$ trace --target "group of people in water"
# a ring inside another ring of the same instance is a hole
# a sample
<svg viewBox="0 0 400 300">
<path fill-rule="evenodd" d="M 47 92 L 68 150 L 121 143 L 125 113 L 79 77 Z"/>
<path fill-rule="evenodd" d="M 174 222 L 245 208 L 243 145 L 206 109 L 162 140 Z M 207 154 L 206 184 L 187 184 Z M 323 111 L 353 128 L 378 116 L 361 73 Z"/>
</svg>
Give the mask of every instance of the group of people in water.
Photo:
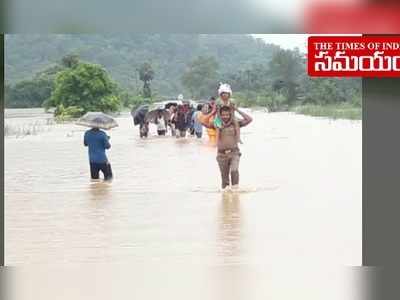
<svg viewBox="0 0 400 300">
<path fill-rule="evenodd" d="M 246 126 L 253 121 L 251 116 L 238 108 L 232 100 L 232 91 L 229 84 L 220 84 L 218 91 L 218 99 L 211 97 L 207 103 L 197 105 L 195 109 L 187 105 L 180 105 L 168 107 L 170 113 L 166 114 L 160 110 L 156 116 L 154 123 L 157 125 L 157 134 L 161 136 L 167 135 L 168 128 L 172 136 L 179 138 L 184 138 L 188 132 L 198 138 L 202 138 L 203 132 L 203 127 L 206 128 L 210 142 L 216 145 L 217 151 L 217 160 L 221 176 L 221 186 L 222 190 L 226 191 L 230 189 L 237 190 L 239 182 L 239 163 L 241 155 L 239 144 L 242 143 L 240 135 L 240 128 Z M 111 166 L 106 156 L 105 151 L 110 148 L 109 138 L 104 131 L 94 128 L 85 132 L 84 145 L 88 146 L 91 175 L 92 179 L 99 179 L 99 171 L 102 171 L 105 180 L 112 180 L 112 175 Z M 149 130 L 149 122 L 144 122 L 140 127 L 140 137 L 147 137 Z"/>
<path fill-rule="evenodd" d="M 172 137 L 183 138 L 188 134 L 201 138 L 203 133 L 203 127 L 198 120 L 197 116 L 202 111 L 203 107 L 206 108 L 207 104 L 198 104 L 196 108 L 187 103 L 182 104 L 171 105 L 167 110 L 159 110 L 156 117 L 154 118 L 154 122 L 157 127 L 157 134 L 160 136 L 165 136 L 169 131 Z M 139 127 L 140 137 L 147 138 L 149 133 L 149 120 L 143 120 Z"/>
</svg>

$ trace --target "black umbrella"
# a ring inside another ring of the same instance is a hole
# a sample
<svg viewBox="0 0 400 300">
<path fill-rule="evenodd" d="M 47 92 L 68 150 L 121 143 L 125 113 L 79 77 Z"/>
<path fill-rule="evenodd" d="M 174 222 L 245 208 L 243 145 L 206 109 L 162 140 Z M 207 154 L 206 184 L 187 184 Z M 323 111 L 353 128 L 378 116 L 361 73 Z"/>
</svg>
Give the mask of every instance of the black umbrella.
<svg viewBox="0 0 400 300">
<path fill-rule="evenodd" d="M 169 111 L 165 109 L 165 103 L 163 102 L 158 102 L 151 105 L 150 105 L 147 113 L 145 117 L 145 119 L 146 121 L 156 123 L 156 120 L 160 113 L 164 119 L 168 120 L 170 119 L 170 115 Z"/>
<path fill-rule="evenodd" d="M 165 101 L 165 109 L 170 109 L 171 106 L 175 106 L 176 107 L 180 104 L 182 104 L 182 101 L 178 101 L 180 100 L 176 101 Z"/>
<path fill-rule="evenodd" d="M 132 110 L 131 112 L 132 118 L 133 116 L 134 125 L 137 125 L 143 123 L 147 114 L 149 110 L 149 105 L 140 105 L 136 110 Z"/>
<path fill-rule="evenodd" d="M 167 110 L 157 109 L 149 111 L 146 115 L 146 120 L 150 122 L 156 123 L 156 120 L 160 113 L 165 120 L 169 120 L 171 115 L 169 111 Z"/>
<path fill-rule="evenodd" d="M 107 130 L 118 126 L 117 122 L 110 116 L 105 114 L 101 112 L 88 112 L 75 123 L 78 125 L 94 128 L 99 128 Z"/>
</svg>

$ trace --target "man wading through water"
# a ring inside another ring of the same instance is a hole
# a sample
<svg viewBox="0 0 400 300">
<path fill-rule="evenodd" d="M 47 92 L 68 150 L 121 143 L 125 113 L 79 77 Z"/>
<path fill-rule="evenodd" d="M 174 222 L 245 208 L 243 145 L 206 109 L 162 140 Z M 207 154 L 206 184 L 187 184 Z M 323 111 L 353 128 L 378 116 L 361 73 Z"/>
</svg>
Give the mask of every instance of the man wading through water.
<svg viewBox="0 0 400 300">
<path fill-rule="evenodd" d="M 239 143 L 242 143 L 240 137 L 240 127 L 238 123 L 234 117 L 234 109 L 235 105 L 232 101 L 231 97 L 232 93 L 232 90 L 229 84 L 220 83 L 220 85 L 218 89 L 218 94 L 220 98 L 218 99 L 217 104 L 217 113 L 214 119 L 214 125 L 217 129 L 221 127 L 221 118 L 219 110 L 222 106 L 226 106 L 230 108 L 231 108 L 231 112 L 233 116 L 232 122 L 235 128 L 236 132 L 236 139 L 237 137 Z"/>
<path fill-rule="evenodd" d="M 212 117 L 217 113 L 217 107 L 215 104 L 211 113 L 201 120 L 203 125 L 208 128 L 215 128 L 217 132 L 216 136 L 217 142 L 217 161 L 220 169 L 222 182 L 221 186 L 224 191 L 227 191 L 231 183 L 233 191 L 234 190 L 238 189 L 239 179 L 239 163 L 241 154 L 238 146 L 239 142 L 238 135 L 239 133 L 236 126 L 243 127 L 252 122 L 252 118 L 247 114 L 237 108 L 233 105 L 229 106 L 220 106 L 218 113 L 221 119 L 221 123 L 219 127 L 215 127 Z M 243 119 L 237 120 L 234 116 L 235 110 Z"/>
<path fill-rule="evenodd" d="M 95 180 L 99 179 L 99 173 L 101 170 L 104 176 L 104 180 L 108 181 L 112 179 L 113 176 L 111 166 L 108 160 L 106 155 L 105 150 L 111 148 L 111 145 L 109 141 L 110 137 L 103 131 L 97 128 L 93 128 L 86 131 L 84 137 L 84 146 L 88 147 L 88 152 L 89 156 L 91 179 Z"/>
</svg>

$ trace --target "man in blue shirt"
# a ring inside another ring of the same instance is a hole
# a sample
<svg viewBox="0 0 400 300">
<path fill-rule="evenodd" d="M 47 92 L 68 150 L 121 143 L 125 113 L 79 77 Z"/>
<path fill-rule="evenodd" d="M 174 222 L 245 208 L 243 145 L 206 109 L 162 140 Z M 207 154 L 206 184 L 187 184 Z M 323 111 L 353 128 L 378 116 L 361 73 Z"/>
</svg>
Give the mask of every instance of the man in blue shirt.
<svg viewBox="0 0 400 300">
<path fill-rule="evenodd" d="M 88 147 L 91 177 L 93 179 L 99 179 L 99 171 L 103 171 L 102 172 L 104 176 L 104 180 L 111 180 L 113 176 L 112 173 L 111 166 L 108 160 L 106 155 L 105 150 L 111 148 L 108 137 L 105 132 L 97 128 L 93 128 L 86 131 L 84 137 L 84 145 Z"/>
</svg>

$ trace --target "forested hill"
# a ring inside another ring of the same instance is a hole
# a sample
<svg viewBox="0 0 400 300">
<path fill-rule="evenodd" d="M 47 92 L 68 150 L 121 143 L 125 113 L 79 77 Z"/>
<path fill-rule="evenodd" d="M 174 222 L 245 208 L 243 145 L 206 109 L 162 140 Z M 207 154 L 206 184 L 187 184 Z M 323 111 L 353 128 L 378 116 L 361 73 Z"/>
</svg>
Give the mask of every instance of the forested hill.
<svg viewBox="0 0 400 300">
<path fill-rule="evenodd" d="M 162 35 L 157 34 L 111 35 L 81 35 L 76 34 L 64 35 L 6 35 L 5 75 L 7 84 L 13 85 L 23 80 L 32 79 L 36 73 L 60 62 L 63 56 L 70 54 L 78 54 L 82 60 L 103 65 L 113 78 L 123 87 L 129 90 L 137 90 L 141 88 L 142 84 L 139 79 L 137 70 L 143 62 L 150 62 L 155 74 L 152 83 L 153 90 L 160 95 L 175 96 L 183 91 L 181 76 L 188 65 L 198 56 L 214 57 L 218 65 L 218 77 L 222 80 L 231 74 L 250 68 L 255 65 L 267 65 L 275 51 L 280 48 L 276 45 L 267 44 L 248 35 L 184 35 L 180 34 Z"/>
</svg>

